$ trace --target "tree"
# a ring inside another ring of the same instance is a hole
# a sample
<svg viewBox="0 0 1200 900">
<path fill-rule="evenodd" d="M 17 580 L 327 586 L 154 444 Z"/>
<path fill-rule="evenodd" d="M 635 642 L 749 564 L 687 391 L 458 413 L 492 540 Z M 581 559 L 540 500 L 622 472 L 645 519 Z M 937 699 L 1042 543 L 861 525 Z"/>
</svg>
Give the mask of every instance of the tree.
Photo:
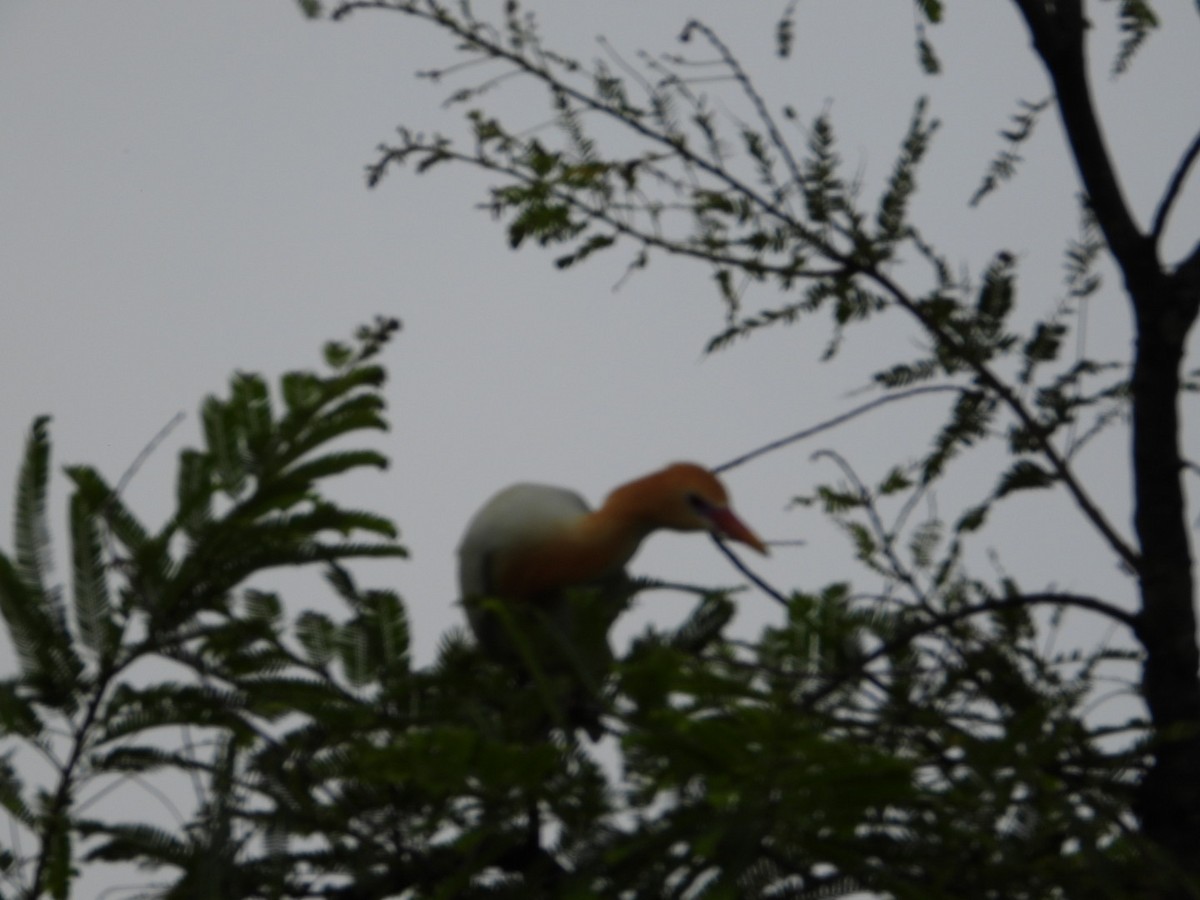
<svg viewBox="0 0 1200 900">
<path fill-rule="evenodd" d="M 859 323 L 893 316 L 921 336 L 920 351 L 871 373 L 879 396 L 841 419 L 922 394 L 944 394 L 947 411 L 922 458 L 868 482 L 844 454 L 826 453 L 841 477 L 806 496 L 848 534 L 871 585 L 762 586 L 781 603 L 781 621 L 748 642 L 727 635 L 732 606 L 724 591 L 701 591 L 691 618 L 675 631 L 649 630 L 621 652 L 598 698 L 620 755 L 619 780 L 563 724 L 553 687 L 482 657 L 462 633 L 445 635 L 434 666 L 412 667 L 402 601 L 393 591 L 361 589 L 347 564 L 353 557 L 402 555 L 386 517 L 342 508 L 322 495 L 322 479 L 386 462 L 376 451 L 331 449 L 331 441 L 384 425 L 378 352 L 395 327 L 386 321 L 326 350 L 327 372 L 286 375 L 274 401 L 263 379 L 244 375 L 204 407 L 206 446 L 180 455 L 176 512 L 159 531 L 148 530 L 95 470 L 71 467 L 71 603 L 48 581 L 46 509 L 50 446 L 45 421 L 33 424 L 18 488 L 15 553 L 0 558 L 0 607 L 22 667 L 0 690 L 4 760 L 0 798 L 21 841 L 0 858 L 8 897 L 69 896 L 81 861 L 133 861 L 166 873 L 148 892 L 175 897 L 609 896 L 826 897 L 860 889 L 899 897 L 1200 896 L 1200 705 L 1178 411 L 1185 341 L 1200 299 L 1200 246 L 1174 265 L 1160 259 L 1162 238 L 1200 148 L 1199 138 L 1182 155 L 1146 229 L 1125 206 L 1089 95 L 1084 3 L 1014 1 L 1054 87 L 1053 101 L 1025 105 L 980 188 L 980 201 L 1015 174 L 1021 146 L 1050 106 L 1057 109 L 1080 175 L 1082 236 L 1068 245 L 1068 298 L 1053 310 L 1022 310 L 1016 258 L 1001 249 L 971 278 L 909 218 L 920 165 L 937 129 L 926 102 L 917 101 L 889 178 L 873 203 L 843 174 L 831 114 L 806 124 L 806 146 L 793 146 L 748 71 L 706 23 L 689 22 L 680 38 L 714 57 L 746 113 L 734 119 L 696 90 L 686 57 L 585 65 L 545 46 L 534 19 L 510 2 L 494 21 L 430 0 L 346 3 L 333 12 L 392 11 L 454 39 L 461 54 L 505 67 L 502 76 L 456 90 L 472 132 L 466 145 L 405 129 L 369 170 L 374 184 L 395 164 L 475 166 L 495 180 L 488 199 L 513 244 L 561 247 L 561 267 L 625 246 L 634 272 L 662 253 L 708 265 L 729 314 L 712 350 L 763 329 L 831 317 L 836 338 Z M 998 505 L 1031 490 L 1061 490 L 1137 584 L 1142 606 L 1131 614 L 1107 598 L 1022 588 L 1016 577 L 970 572 L 968 552 Z M 1106 252 L 1121 271 L 1135 321 L 1133 364 L 1071 356 L 1067 339 Z M 1078 473 L 1079 455 L 1097 435 L 1128 420 L 1137 517 L 1131 538 L 1109 520 Z M 196 807 L 172 827 L 98 811 L 97 797 L 126 783 L 183 774 L 197 787 Z M 558 129 L 526 134 L 479 107 L 511 72 L 546 90 Z M 991 487 L 946 519 L 920 510 L 963 460 L 997 444 L 1006 458 Z M 346 609 L 342 619 L 295 607 L 257 581 L 267 569 L 318 564 Z M 1099 685 L 1139 661 L 1146 718 L 1110 727 L 1087 715 Z M 1068 610 L 1101 617 L 1128 634 L 1136 654 L 1101 646 L 1056 651 L 1047 639 Z M 1127 68 L 1157 24 L 1148 2 L 1114 3 L 1124 37 L 1114 67 Z M 932 75 L 940 65 L 931 35 L 943 4 L 918 2 L 917 63 Z M 756 314 L 744 313 L 746 285 L 778 285 L 786 302 Z M 788 54 L 799 10 L 791 3 L 777 26 L 779 53 Z M 49 768 L 28 774 L 26 758 L 41 757 Z"/>
</svg>

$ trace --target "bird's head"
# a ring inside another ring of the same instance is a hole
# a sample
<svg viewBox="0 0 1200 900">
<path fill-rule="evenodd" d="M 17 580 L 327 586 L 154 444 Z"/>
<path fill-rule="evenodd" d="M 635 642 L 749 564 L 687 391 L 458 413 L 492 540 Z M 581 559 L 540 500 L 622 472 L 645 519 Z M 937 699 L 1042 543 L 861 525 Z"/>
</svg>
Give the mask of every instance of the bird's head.
<svg viewBox="0 0 1200 900">
<path fill-rule="evenodd" d="M 727 491 L 717 477 L 704 467 L 693 463 L 675 463 L 661 470 L 629 483 L 615 490 L 605 502 L 605 508 L 637 520 L 648 530 L 660 528 L 681 531 L 707 531 L 718 537 L 742 543 L 763 554 L 768 552 L 766 545 L 732 512 Z"/>
</svg>

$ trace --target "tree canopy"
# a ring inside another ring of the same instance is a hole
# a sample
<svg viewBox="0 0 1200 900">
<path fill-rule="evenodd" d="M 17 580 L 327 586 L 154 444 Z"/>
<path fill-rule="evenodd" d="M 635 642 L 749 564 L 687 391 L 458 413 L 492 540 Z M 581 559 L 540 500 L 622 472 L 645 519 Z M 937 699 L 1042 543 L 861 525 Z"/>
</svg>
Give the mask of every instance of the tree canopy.
<svg viewBox="0 0 1200 900">
<path fill-rule="evenodd" d="M 0 854 L 0 898 L 69 897 L 81 886 L 81 866 L 130 861 L 154 872 L 142 894 L 167 897 L 834 897 L 859 892 L 909 898 L 1198 897 L 1200 886 L 1200 684 L 1180 413 L 1187 337 L 1200 305 L 1200 243 L 1180 260 L 1163 259 L 1163 241 L 1200 150 L 1200 136 L 1183 148 L 1145 225 L 1130 211 L 1092 99 L 1088 16 L 1114 16 L 1121 37 L 1110 68 L 1118 76 L 1153 48 L 1154 4 L 1012 1 L 1049 79 L 1049 100 L 1021 102 L 972 201 L 979 204 L 1017 177 L 1028 137 L 1056 113 L 1079 178 L 1081 232 L 1064 239 L 1067 294 L 1052 304 L 1022 296 L 1019 258 L 1000 246 L 974 271 L 929 239 L 911 209 L 939 123 L 925 98 L 915 97 L 888 175 L 872 196 L 843 162 L 831 109 L 803 122 L 792 107 L 776 108 L 712 23 L 687 21 L 678 53 L 582 62 L 559 51 L 515 1 L 490 14 L 435 0 L 342 3 L 330 17 L 390 13 L 446 39 L 459 61 L 430 74 L 465 112 L 466 140 L 404 126 L 367 169 L 372 186 L 394 168 L 472 167 L 489 175 L 486 207 L 503 222 L 511 246 L 549 246 L 564 269 L 622 251 L 633 274 L 661 255 L 708 267 L 726 316 L 709 349 L 721 350 L 766 329 L 831 323 L 825 357 L 835 365 L 843 336 L 868 322 L 895 321 L 900 340 L 866 376 L 876 395 L 831 421 L 752 450 L 732 466 L 914 396 L 941 395 L 947 403 L 922 455 L 868 480 L 844 453 L 824 451 L 838 478 L 800 496 L 846 534 L 861 566 L 835 583 L 772 586 L 743 571 L 780 604 L 780 617 L 751 640 L 731 635 L 731 592 L 698 588 L 690 617 L 677 628 L 650 627 L 617 653 L 589 690 L 604 715 L 599 749 L 569 725 L 558 672 L 545 671 L 532 651 L 516 666 L 484 656 L 462 630 L 443 635 L 433 664 L 413 665 L 404 602 L 393 589 L 361 587 L 355 559 L 404 557 L 391 517 L 330 500 L 329 479 L 388 464 L 382 453 L 353 443 L 386 426 L 382 353 L 399 324 L 386 318 L 325 349 L 323 368 L 287 374 L 276 387 L 243 373 L 201 407 L 205 445 L 179 455 L 174 513 L 159 527 L 144 524 L 115 485 L 89 466 L 70 466 L 69 587 L 52 582 L 47 508 L 51 448 L 47 418 L 33 422 L 16 488 L 14 548 L 0 556 L 0 609 L 21 669 L 0 685 L 0 796 L 14 839 Z M 1020 572 L 974 570 L 968 551 L 985 539 L 995 509 L 1018 495 L 1061 492 L 1140 597 L 1133 612 L 1108 597 L 1022 585 Z M 1104 259 L 1116 265 L 1132 315 L 1132 359 L 1093 359 L 1074 341 Z M 1110 518 L 1078 464 L 1100 433 L 1128 429 L 1135 514 L 1132 532 Z M 194 787 L 196 806 L 167 826 L 100 802 L 109 795 L 174 779 Z M 517 79 L 543 91 L 551 126 L 530 130 L 490 110 L 496 91 Z M 343 613 L 322 614 L 270 585 L 274 570 L 318 566 Z M 984 491 L 951 509 L 939 490 L 955 467 L 987 449 L 1002 460 Z M 936 27 L 953 4 L 916 2 L 913 64 L 932 78 L 941 73 Z M 1082 647 L 1058 640 L 1066 613 L 1098 617 L 1124 638 Z M 1128 722 L 1098 722 L 1092 705 L 1114 679 L 1140 704 Z M 805 9 L 790 2 L 776 21 L 776 51 L 788 58 Z M 573 599 L 605 632 L 614 617 L 583 590 Z M 750 313 L 755 290 L 782 300 Z M 717 103 L 700 85 L 716 79 L 727 92 Z M 494 67 L 473 81 L 475 60 Z"/>
</svg>

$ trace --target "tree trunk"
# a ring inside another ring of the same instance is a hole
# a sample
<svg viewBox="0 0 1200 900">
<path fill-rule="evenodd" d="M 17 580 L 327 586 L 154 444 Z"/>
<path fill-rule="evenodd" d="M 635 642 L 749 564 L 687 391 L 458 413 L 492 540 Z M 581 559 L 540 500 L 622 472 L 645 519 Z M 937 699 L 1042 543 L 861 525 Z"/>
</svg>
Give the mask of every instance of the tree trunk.
<svg viewBox="0 0 1200 900">
<path fill-rule="evenodd" d="M 1183 311 L 1190 305 L 1168 288 L 1154 297 L 1133 293 L 1138 329 L 1133 377 L 1133 459 L 1136 532 L 1141 553 L 1139 580 L 1142 602 L 1138 635 L 1145 649 L 1142 689 L 1156 733 L 1153 766 L 1137 792 L 1136 807 L 1145 835 L 1192 875 L 1200 877 L 1200 652 L 1197 647 L 1192 566 L 1184 502 L 1178 406 L 1184 341 L 1192 316 Z"/>
<path fill-rule="evenodd" d="M 1147 881 L 1176 885 L 1148 896 L 1197 898 L 1200 887 L 1185 888 L 1178 874 L 1189 876 L 1200 886 L 1200 650 L 1197 645 L 1192 564 L 1184 495 L 1179 408 L 1182 366 L 1187 336 L 1200 304 L 1200 246 L 1173 274 L 1167 274 L 1158 254 L 1159 235 L 1141 230 L 1124 199 L 1091 98 L 1085 48 L 1088 27 L 1083 0 L 1014 0 L 1054 86 L 1059 113 L 1091 209 L 1121 272 L 1135 314 L 1136 340 L 1132 379 L 1132 444 L 1134 523 L 1139 552 L 1136 566 L 1141 598 L 1137 635 L 1145 650 L 1142 691 L 1154 729 L 1153 764 L 1136 792 L 1135 807 L 1145 836 L 1163 850 L 1169 872 L 1152 862 L 1147 865 Z"/>
</svg>

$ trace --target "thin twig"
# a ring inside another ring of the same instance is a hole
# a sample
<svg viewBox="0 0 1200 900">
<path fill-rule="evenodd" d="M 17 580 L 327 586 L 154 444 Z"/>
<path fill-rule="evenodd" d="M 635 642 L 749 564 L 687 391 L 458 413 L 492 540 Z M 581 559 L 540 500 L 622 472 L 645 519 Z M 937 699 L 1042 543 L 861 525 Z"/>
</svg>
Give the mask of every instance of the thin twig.
<svg viewBox="0 0 1200 900">
<path fill-rule="evenodd" d="M 914 601 L 924 608 L 928 608 L 928 593 L 919 583 L 915 574 L 907 568 L 899 557 L 895 547 L 896 531 L 889 532 L 876 508 L 872 494 L 848 462 L 834 450 L 825 449 L 814 454 L 813 460 L 829 459 L 837 466 L 858 496 L 885 559 L 891 570 L 888 575 L 908 588 L 912 593 Z M 872 561 L 863 559 L 870 566 Z"/>
<path fill-rule="evenodd" d="M 730 560 L 737 569 L 765 593 L 785 608 L 789 606 L 788 598 L 755 573 L 744 564 L 737 555 L 732 552 L 721 539 L 712 534 L 713 541 L 724 555 Z"/>
<path fill-rule="evenodd" d="M 178 411 L 156 434 L 143 448 L 138 454 L 122 475 L 113 491 L 114 498 L 123 494 L 125 490 L 140 469 L 172 431 L 182 423 L 186 417 L 184 411 Z"/>
<path fill-rule="evenodd" d="M 768 136 L 785 164 L 796 188 L 803 187 L 805 180 L 790 147 L 782 135 L 762 96 L 755 87 L 751 79 L 733 53 L 709 26 L 698 20 L 692 19 L 685 27 L 685 34 L 690 30 L 698 30 L 719 53 L 726 67 L 730 69 L 743 92 L 750 101 L 761 121 L 766 128 Z"/>
<path fill-rule="evenodd" d="M 881 397 L 852 409 L 815 425 L 769 443 L 713 468 L 713 473 L 720 473 L 734 468 L 765 454 L 806 439 L 833 428 L 884 405 L 916 396 L 935 393 L 963 393 L 966 389 L 962 387 L 947 385 L 935 385 L 918 387 Z"/>
</svg>

